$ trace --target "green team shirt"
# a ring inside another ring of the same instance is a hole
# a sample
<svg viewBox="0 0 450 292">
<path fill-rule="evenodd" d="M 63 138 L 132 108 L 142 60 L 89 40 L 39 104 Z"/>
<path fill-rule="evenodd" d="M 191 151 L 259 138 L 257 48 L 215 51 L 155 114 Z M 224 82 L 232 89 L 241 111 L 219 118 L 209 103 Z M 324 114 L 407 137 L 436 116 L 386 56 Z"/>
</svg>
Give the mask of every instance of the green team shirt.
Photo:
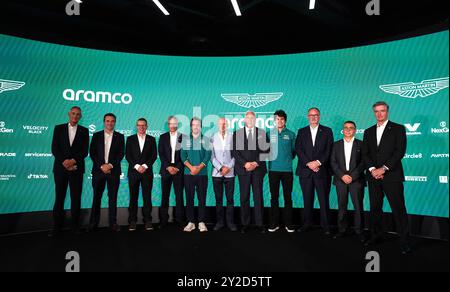
<svg viewBox="0 0 450 292">
<path fill-rule="evenodd" d="M 198 175 L 208 175 L 208 164 L 211 158 L 211 150 L 210 143 L 208 138 L 201 135 L 195 140 L 191 133 L 188 139 L 183 139 L 182 144 L 180 156 L 183 163 L 187 161 L 194 166 L 200 165 L 202 162 L 206 166 L 200 171 Z M 184 167 L 184 175 L 190 175 L 190 171 L 188 167 Z"/>
<path fill-rule="evenodd" d="M 296 134 L 285 127 L 280 133 L 277 128 L 276 128 L 267 133 L 269 140 L 270 138 L 271 154 L 269 160 L 269 171 L 288 172 L 293 172 L 293 166 L 292 164 L 295 157 L 295 146 Z"/>
</svg>

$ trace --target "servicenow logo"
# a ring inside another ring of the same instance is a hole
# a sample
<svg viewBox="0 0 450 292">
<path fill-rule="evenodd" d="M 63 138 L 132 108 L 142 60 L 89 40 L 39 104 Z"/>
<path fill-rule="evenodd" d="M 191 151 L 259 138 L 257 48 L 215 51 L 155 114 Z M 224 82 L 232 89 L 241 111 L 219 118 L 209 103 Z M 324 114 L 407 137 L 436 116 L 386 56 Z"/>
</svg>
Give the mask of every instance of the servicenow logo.
<svg viewBox="0 0 450 292">
<path fill-rule="evenodd" d="M 72 89 L 65 89 L 63 92 L 63 98 L 68 101 L 77 101 L 84 100 L 85 102 L 96 103 L 131 104 L 133 100 L 132 94 L 126 93 L 114 93 L 102 91 L 81 90 L 76 91 Z"/>
</svg>

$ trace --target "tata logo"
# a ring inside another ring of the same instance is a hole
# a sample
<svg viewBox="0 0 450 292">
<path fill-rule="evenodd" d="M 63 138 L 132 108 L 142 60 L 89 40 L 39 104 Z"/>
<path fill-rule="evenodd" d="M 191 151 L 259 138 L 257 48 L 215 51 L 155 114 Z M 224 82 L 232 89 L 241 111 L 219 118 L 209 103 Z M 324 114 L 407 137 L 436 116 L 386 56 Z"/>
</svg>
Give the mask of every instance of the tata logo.
<svg viewBox="0 0 450 292">
<path fill-rule="evenodd" d="M 422 135 L 422 133 L 418 131 L 419 127 L 420 127 L 421 123 L 416 123 L 412 125 L 410 124 L 405 124 L 405 128 L 407 129 L 407 135 Z"/>
<path fill-rule="evenodd" d="M 434 94 L 438 93 L 439 91 L 449 87 L 449 77 L 426 80 L 419 83 L 408 82 L 395 84 L 383 85 L 379 86 L 381 90 L 387 93 L 395 94 L 405 98 L 414 99 L 418 97 L 427 97 Z"/>
<path fill-rule="evenodd" d="M 17 90 L 24 86 L 27 83 L 23 82 L 17 81 L 4 80 L 0 79 L 0 94 L 6 91 L 10 91 Z"/>
<path fill-rule="evenodd" d="M 99 92 L 81 90 L 75 91 L 71 89 L 65 89 L 63 92 L 63 98 L 68 101 L 79 101 L 82 99 L 87 102 L 93 103 L 126 104 L 130 104 L 134 98 L 128 93 L 115 93 L 99 91 Z"/>
<path fill-rule="evenodd" d="M 284 95 L 281 91 L 276 93 L 257 93 L 253 95 L 248 94 L 244 93 L 228 94 L 221 94 L 222 98 L 227 101 L 231 103 L 237 104 L 238 106 L 250 109 L 251 108 L 257 108 L 262 107 L 268 104 L 278 100 Z"/>
</svg>

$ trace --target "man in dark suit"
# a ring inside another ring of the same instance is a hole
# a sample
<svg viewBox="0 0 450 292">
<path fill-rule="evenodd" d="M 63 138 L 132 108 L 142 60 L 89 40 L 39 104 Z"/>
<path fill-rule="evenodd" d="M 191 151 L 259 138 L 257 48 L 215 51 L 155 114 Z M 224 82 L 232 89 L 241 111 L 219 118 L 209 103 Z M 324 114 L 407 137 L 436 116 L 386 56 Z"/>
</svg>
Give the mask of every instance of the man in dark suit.
<svg viewBox="0 0 450 292">
<path fill-rule="evenodd" d="M 180 157 L 181 144 L 184 137 L 178 130 L 178 119 L 174 116 L 168 117 L 168 124 L 169 132 L 165 133 L 160 136 L 158 147 L 159 154 L 161 165 L 160 171 L 161 177 L 161 184 L 162 192 L 161 205 L 159 214 L 160 218 L 160 228 L 164 228 L 168 223 L 169 217 L 168 212 L 171 189 L 172 185 L 173 185 L 176 200 L 175 219 L 177 223 L 180 227 L 185 225 L 184 218 L 183 178 L 184 165 Z"/>
<path fill-rule="evenodd" d="M 320 110 L 317 108 L 312 108 L 308 110 L 309 126 L 299 130 L 297 135 L 295 148 L 298 158 L 298 164 L 296 174 L 299 178 L 304 200 L 304 225 L 298 232 L 304 232 L 310 230 L 313 224 L 314 197 L 316 191 L 320 203 L 321 225 L 325 234 L 330 236 L 329 215 L 329 189 L 328 184 L 330 172 L 329 167 L 329 161 L 334 140 L 332 131 L 330 128 L 320 125 Z"/>
<path fill-rule="evenodd" d="M 362 157 L 362 140 L 355 139 L 356 129 L 356 124 L 352 121 L 346 121 L 343 126 L 343 130 L 344 138 L 334 143 L 330 161 L 330 164 L 334 174 L 334 183 L 337 192 L 339 209 L 338 214 L 338 226 L 339 232 L 334 239 L 346 236 L 348 226 L 347 215 L 349 193 L 350 193 L 353 205 L 355 210 L 354 215 L 355 233 L 359 235 L 361 240 L 364 240 L 363 233 L 363 204 L 365 179 L 364 174 L 364 163 Z"/>
<path fill-rule="evenodd" d="M 232 155 L 235 160 L 235 172 L 238 176 L 240 188 L 241 204 L 241 218 L 243 227 L 241 232 L 246 233 L 251 222 L 250 195 L 251 187 L 253 191 L 255 222 L 260 233 L 266 233 L 263 221 L 264 206 L 263 189 L 263 180 L 267 172 L 267 168 L 265 160 L 267 159 L 270 151 L 270 142 L 267 138 L 265 131 L 256 127 L 256 116 L 254 112 L 247 112 L 245 119 L 246 127 L 235 132 L 233 136 L 233 147 Z"/>
<path fill-rule="evenodd" d="M 364 134 L 363 153 L 367 176 L 369 191 L 371 208 L 370 215 L 372 238 L 366 242 L 366 246 L 377 243 L 381 241 L 383 232 L 382 223 L 383 205 L 384 197 L 386 196 L 390 204 L 396 225 L 401 241 L 401 252 L 405 254 L 411 251 L 408 241 L 409 231 L 409 226 L 404 194 L 404 187 L 403 183 L 405 179 L 402 163 L 401 161 L 406 153 L 407 142 L 405 126 L 388 121 L 389 109 L 388 103 L 383 102 L 378 102 L 373 105 L 373 110 L 378 123 L 366 130 Z"/>
<path fill-rule="evenodd" d="M 56 197 L 53 211 L 54 227 L 52 231 L 49 235 L 51 237 L 57 235 L 63 227 L 64 221 L 64 204 L 68 186 L 70 187 L 72 226 L 72 231 L 79 235 L 82 187 L 83 185 L 83 176 L 85 172 L 85 158 L 87 157 L 89 149 L 89 133 L 88 129 L 78 124 L 82 116 L 81 108 L 77 107 L 72 107 L 68 113 L 69 119 L 69 123 L 56 126 L 54 130 L 52 142 L 52 153 L 55 158 L 53 167 Z"/>
<path fill-rule="evenodd" d="M 116 115 L 109 113 L 104 116 L 104 130 L 94 134 L 91 142 L 90 151 L 90 156 L 93 162 L 92 175 L 93 197 L 93 203 L 91 213 L 90 223 L 88 231 L 92 231 L 97 229 L 100 219 L 101 201 L 106 185 L 108 189 L 109 207 L 109 225 L 112 231 L 120 231 L 120 227 L 117 223 L 117 199 L 120 182 L 120 177 L 122 172 L 121 167 L 121 161 L 123 160 L 125 152 L 125 144 L 124 135 L 114 131 L 116 123 Z"/>
<path fill-rule="evenodd" d="M 129 231 L 136 231 L 137 227 L 138 206 L 138 202 L 140 190 L 140 186 L 142 186 L 142 193 L 144 205 L 142 209 L 144 219 L 145 229 L 147 231 L 153 230 L 151 211 L 152 213 L 152 191 L 154 174 L 153 173 L 153 165 L 157 158 L 157 150 L 155 138 L 146 134 L 148 126 L 147 120 L 141 117 L 137 122 L 137 129 L 138 133 L 127 138 L 126 149 L 126 158 L 129 164 L 128 177 L 129 181 L 130 195 L 129 218 Z"/>
</svg>

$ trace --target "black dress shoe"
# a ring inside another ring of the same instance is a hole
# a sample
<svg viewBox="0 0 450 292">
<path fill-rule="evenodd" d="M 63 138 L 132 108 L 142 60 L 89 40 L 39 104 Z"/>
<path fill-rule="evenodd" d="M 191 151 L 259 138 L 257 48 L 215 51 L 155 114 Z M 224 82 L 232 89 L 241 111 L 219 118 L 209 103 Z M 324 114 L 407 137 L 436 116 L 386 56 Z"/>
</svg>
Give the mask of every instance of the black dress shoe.
<svg viewBox="0 0 450 292">
<path fill-rule="evenodd" d="M 340 232 L 334 236 L 333 239 L 340 239 L 345 237 L 346 235 L 346 233 L 344 232 Z"/>
<path fill-rule="evenodd" d="M 365 243 L 367 239 L 365 235 L 362 233 L 357 233 L 357 235 L 359 239 L 359 240 L 361 243 Z"/>
<path fill-rule="evenodd" d="M 120 232 L 120 226 L 117 224 L 113 224 L 110 226 L 110 230 L 113 232 Z"/>
<path fill-rule="evenodd" d="M 168 224 L 166 223 L 160 223 L 159 228 L 159 229 L 163 229 L 167 228 Z"/>
<path fill-rule="evenodd" d="M 72 230 L 72 234 L 74 234 L 75 236 L 79 236 L 83 233 L 82 232 L 80 228 L 75 228 L 73 229 Z"/>
<path fill-rule="evenodd" d="M 302 227 L 298 229 L 297 228 L 297 232 L 302 233 L 304 233 L 312 231 L 312 227 L 310 226 L 304 226 Z"/>
<path fill-rule="evenodd" d="M 50 238 L 54 238 L 61 234 L 60 230 L 54 229 L 52 230 L 48 233 L 48 237 Z"/>
<path fill-rule="evenodd" d="M 241 228 L 241 234 L 246 234 L 248 231 L 248 227 L 245 226 Z"/>
<path fill-rule="evenodd" d="M 382 240 L 380 239 L 382 238 L 372 238 L 370 239 L 369 239 L 364 242 L 364 246 L 366 247 L 370 247 L 371 246 L 380 244 Z"/>
<path fill-rule="evenodd" d="M 86 230 L 87 233 L 94 232 L 98 231 L 98 226 L 93 224 L 90 224 Z"/>
<path fill-rule="evenodd" d="M 402 244 L 400 248 L 401 250 L 402 255 L 406 255 L 412 252 L 411 248 L 409 244 Z"/>
<path fill-rule="evenodd" d="M 266 234 L 267 232 L 266 228 L 264 227 L 258 227 L 258 232 L 261 234 Z"/>
</svg>

